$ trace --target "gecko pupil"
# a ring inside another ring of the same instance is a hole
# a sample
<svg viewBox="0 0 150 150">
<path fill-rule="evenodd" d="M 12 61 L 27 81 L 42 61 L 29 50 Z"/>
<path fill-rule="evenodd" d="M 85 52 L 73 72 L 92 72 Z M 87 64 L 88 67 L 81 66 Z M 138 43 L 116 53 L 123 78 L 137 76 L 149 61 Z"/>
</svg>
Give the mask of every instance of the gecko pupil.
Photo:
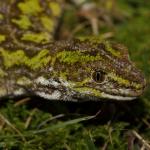
<svg viewBox="0 0 150 150">
<path fill-rule="evenodd" d="M 97 72 L 96 76 L 96 80 L 99 81 L 101 77 L 101 76 L 100 72 Z"/>
<path fill-rule="evenodd" d="M 100 71 L 95 71 L 94 73 L 93 71 L 92 77 L 95 82 L 100 83 L 104 80 L 104 73 Z"/>
</svg>

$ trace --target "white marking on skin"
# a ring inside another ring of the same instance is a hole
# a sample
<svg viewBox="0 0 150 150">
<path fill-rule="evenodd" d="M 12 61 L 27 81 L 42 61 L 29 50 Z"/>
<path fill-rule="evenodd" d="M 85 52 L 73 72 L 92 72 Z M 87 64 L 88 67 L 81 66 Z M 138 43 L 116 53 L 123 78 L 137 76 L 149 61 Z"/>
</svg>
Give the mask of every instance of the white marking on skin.
<svg viewBox="0 0 150 150">
<path fill-rule="evenodd" d="M 109 92 L 110 92 L 118 94 L 119 93 L 120 94 L 127 95 L 131 93 L 131 89 L 111 89 L 110 87 L 110 90 L 108 86 L 108 90 L 106 87 L 105 90 L 106 88 L 108 93 Z"/>
<path fill-rule="evenodd" d="M 114 95 L 107 94 L 105 93 L 101 93 L 102 97 L 105 98 L 113 99 L 118 100 L 132 100 L 136 98 L 137 97 L 126 97 Z"/>
<path fill-rule="evenodd" d="M 17 84 L 22 85 L 28 85 L 32 83 L 30 79 L 26 77 L 22 76 L 24 77 L 22 77 L 17 80 Z"/>
<path fill-rule="evenodd" d="M 36 92 L 37 95 L 46 99 L 52 100 L 56 100 L 60 98 L 61 94 L 61 92 L 57 90 L 55 90 L 52 94 L 48 94 L 43 92 Z"/>
<path fill-rule="evenodd" d="M 51 79 L 47 79 L 41 76 L 39 77 L 34 81 L 38 84 L 45 85 L 46 86 L 53 85 L 55 87 L 59 86 L 61 84 Z"/>
<path fill-rule="evenodd" d="M 121 94 L 125 94 L 126 95 L 130 93 L 132 91 L 129 89 L 118 89 L 118 90 Z"/>
</svg>

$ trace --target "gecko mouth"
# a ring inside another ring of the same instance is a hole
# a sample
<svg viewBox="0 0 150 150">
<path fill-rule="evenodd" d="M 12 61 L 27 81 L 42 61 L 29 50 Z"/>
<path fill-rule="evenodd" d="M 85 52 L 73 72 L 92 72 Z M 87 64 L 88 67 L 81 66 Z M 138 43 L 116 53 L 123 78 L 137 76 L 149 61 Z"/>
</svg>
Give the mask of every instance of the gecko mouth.
<svg viewBox="0 0 150 150">
<path fill-rule="evenodd" d="M 133 100 L 140 96 L 141 96 L 145 89 L 146 85 L 146 81 L 144 80 L 143 80 L 144 82 L 138 84 L 139 86 L 135 87 L 131 86 L 129 87 L 122 87 L 118 85 L 117 87 L 114 87 L 112 83 L 112 86 L 109 84 L 106 85 L 106 84 L 102 86 L 98 86 L 94 88 L 92 86 L 90 87 L 91 86 L 85 87 L 79 87 L 76 89 L 80 89 L 79 92 L 86 94 L 90 97 L 92 97 L 93 100 L 95 96 L 96 100 L 97 99 L 101 98 L 108 99 L 124 101 Z"/>
<path fill-rule="evenodd" d="M 101 93 L 101 96 L 104 98 L 106 98 L 118 100 L 131 100 L 135 99 L 140 96 L 141 96 L 145 89 L 146 85 L 145 83 L 142 87 L 137 90 L 137 89 L 128 88 L 112 89 L 107 89 Z"/>
<path fill-rule="evenodd" d="M 145 90 L 145 89 L 147 86 L 147 84 L 145 78 L 142 76 L 140 80 L 140 81 L 130 83 L 132 84 L 127 86 L 125 85 L 126 86 L 121 85 L 116 82 L 115 86 L 114 83 L 115 82 L 110 82 L 113 84 L 109 85 L 111 84 L 104 85 L 104 88 L 100 87 L 100 89 L 102 92 L 102 97 L 111 99 L 122 100 L 132 100 L 137 98 L 138 97 L 142 95 Z"/>
</svg>

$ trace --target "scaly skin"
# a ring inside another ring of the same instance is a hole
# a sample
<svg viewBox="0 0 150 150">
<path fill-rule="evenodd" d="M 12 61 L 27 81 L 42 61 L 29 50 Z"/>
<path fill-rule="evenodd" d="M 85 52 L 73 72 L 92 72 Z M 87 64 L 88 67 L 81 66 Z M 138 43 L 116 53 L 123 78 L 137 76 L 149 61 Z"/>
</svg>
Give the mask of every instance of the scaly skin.
<svg viewBox="0 0 150 150">
<path fill-rule="evenodd" d="M 15 0 L 0 1 L 0 26 L 1 24 L 0 33 L 0 97 L 14 97 L 20 95 L 37 95 L 46 99 L 55 100 L 68 100 L 73 101 L 96 100 L 100 100 L 103 98 L 118 100 L 131 100 L 142 94 L 145 87 L 145 79 L 141 73 L 133 64 L 129 59 L 127 49 L 122 45 L 114 43 L 109 43 L 104 41 L 88 40 L 83 40 L 61 41 L 52 42 L 51 39 L 54 33 L 54 28 L 58 23 L 58 19 L 61 14 L 60 4 L 53 1 L 27 0 L 20 2 Z M 53 7 L 58 10 L 58 12 L 53 13 Z M 30 9 L 34 6 L 34 9 Z"/>
</svg>

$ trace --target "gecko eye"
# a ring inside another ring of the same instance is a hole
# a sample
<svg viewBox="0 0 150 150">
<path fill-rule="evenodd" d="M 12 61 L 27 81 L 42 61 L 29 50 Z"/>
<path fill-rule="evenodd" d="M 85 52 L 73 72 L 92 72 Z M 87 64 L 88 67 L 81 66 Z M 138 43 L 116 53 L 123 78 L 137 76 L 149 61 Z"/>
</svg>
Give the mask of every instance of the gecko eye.
<svg viewBox="0 0 150 150">
<path fill-rule="evenodd" d="M 92 74 L 92 78 L 95 82 L 100 83 L 102 83 L 104 81 L 105 77 L 105 73 L 101 71 L 94 71 Z"/>
</svg>

